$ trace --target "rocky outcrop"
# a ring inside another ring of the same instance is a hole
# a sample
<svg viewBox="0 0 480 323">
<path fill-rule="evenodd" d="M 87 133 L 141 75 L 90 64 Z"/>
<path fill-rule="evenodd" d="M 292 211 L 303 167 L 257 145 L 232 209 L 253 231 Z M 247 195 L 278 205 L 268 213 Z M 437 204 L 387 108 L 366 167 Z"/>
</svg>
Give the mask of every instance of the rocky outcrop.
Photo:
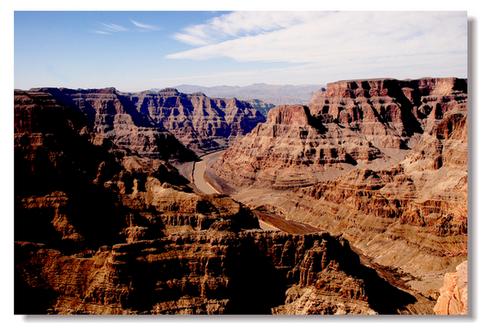
<svg viewBox="0 0 480 323">
<path fill-rule="evenodd" d="M 457 271 L 453 273 L 446 273 L 444 284 L 440 291 L 440 296 L 434 308 L 435 314 L 440 315 L 468 315 L 468 262 L 466 261 L 457 266 Z"/>
<path fill-rule="evenodd" d="M 382 170 L 356 169 L 335 179 L 303 189 L 299 200 L 296 196 L 289 206 L 285 203 L 276 205 L 287 209 L 289 219 L 305 223 L 333 233 L 343 233 L 354 246 L 383 266 L 395 267 L 416 276 L 443 274 L 457 265 L 466 258 L 467 220 L 467 193 L 468 187 L 467 164 L 467 122 L 466 111 L 454 110 L 445 115 L 444 119 L 429 133 L 425 134 L 417 146 L 401 163 Z"/>
<path fill-rule="evenodd" d="M 213 175 L 232 183 L 233 188 L 244 188 L 249 186 L 285 189 L 310 185 L 332 179 L 355 168 L 379 170 L 400 162 L 411 149 L 415 147 L 422 135 L 429 132 L 452 110 L 467 110 L 467 81 L 462 79 L 448 78 L 446 79 L 426 79 L 401 81 L 392 79 L 353 81 L 345 81 L 328 84 L 327 89 L 316 92 L 308 106 L 293 105 L 289 106 L 279 106 L 271 110 L 266 122 L 257 126 L 248 136 L 239 140 L 220 157 L 212 169 Z"/>
<path fill-rule="evenodd" d="M 118 234 L 125 220 L 124 209 L 120 206 L 121 196 L 146 191 L 147 184 L 153 181 L 158 185 L 181 187 L 186 190 L 188 181 L 180 175 L 174 167 L 160 160 L 153 160 L 132 155 L 115 145 L 107 139 L 92 132 L 83 115 L 72 108 L 66 108 L 48 94 L 37 92 L 15 92 L 15 140 L 14 144 L 15 170 L 15 239 L 46 243 L 51 239 L 59 238 L 66 249 L 92 246 L 92 236 L 98 234 L 102 237 L 96 243 L 119 240 Z M 88 225 L 89 221 L 93 221 L 96 225 Z"/>
<path fill-rule="evenodd" d="M 78 90 L 50 88 L 35 89 L 48 93 L 64 105 L 74 107 L 86 116 L 89 124 L 95 132 L 109 139 L 122 148 L 127 149 L 138 154 L 143 157 L 156 158 L 167 160 L 185 161 L 194 160 L 194 152 L 198 154 L 226 148 L 238 137 L 242 137 L 252 129 L 256 124 L 265 120 L 262 114 L 248 103 L 234 98 L 226 99 L 214 99 L 206 97 L 203 93 L 183 94 L 174 89 L 168 88 L 158 92 L 146 91 L 138 93 L 126 93 L 120 92 L 113 88 L 88 90 Z"/>
<path fill-rule="evenodd" d="M 317 92 L 313 97 L 309 106 L 313 115 L 320 115 L 332 121 L 351 128 L 358 128 L 366 137 L 369 141 L 373 141 L 383 147 L 401 149 L 409 145 L 412 149 L 415 143 L 409 143 L 415 133 L 429 132 L 435 124 L 435 120 L 440 120 L 446 112 L 455 109 L 466 109 L 467 97 L 467 83 L 465 79 L 449 78 L 424 78 L 416 80 L 401 80 L 389 79 L 342 81 L 328 84 L 326 90 Z"/>
<path fill-rule="evenodd" d="M 211 226 L 208 230 L 174 234 L 161 238 L 104 246 L 97 250 L 68 255 L 40 244 L 17 242 L 15 246 L 17 269 L 17 290 L 24 300 L 34 300 L 35 295 L 43 293 L 44 299 L 35 306 L 46 305 L 42 310 L 52 314 L 273 314 L 397 314 L 416 301 L 414 297 L 389 285 L 376 274 L 374 270 L 362 266 L 357 257 L 344 241 L 326 234 L 317 234 L 302 236 L 292 236 L 284 233 L 249 231 L 236 233 Z M 389 295 L 388 301 L 383 297 L 384 293 Z"/>
</svg>

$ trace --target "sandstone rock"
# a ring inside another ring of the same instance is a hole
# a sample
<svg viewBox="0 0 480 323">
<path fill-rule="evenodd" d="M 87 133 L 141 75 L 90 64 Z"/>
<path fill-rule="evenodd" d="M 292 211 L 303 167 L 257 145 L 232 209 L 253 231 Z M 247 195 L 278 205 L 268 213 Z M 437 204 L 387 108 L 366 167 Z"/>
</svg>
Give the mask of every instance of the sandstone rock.
<svg viewBox="0 0 480 323">
<path fill-rule="evenodd" d="M 466 111 L 467 93 L 467 80 L 452 78 L 441 79 L 399 80 L 389 79 L 344 81 L 328 84 L 325 91 L 321 90 L 314 94 L 308 108 L 300 105 L 278 106 L 270 111 L 266 123 L 258 125 L 249 135 L 239 140 L 220 157 L 212 169 L 213 175 L 232 183 L 232 188 L 244 188 L 251 185 L 284 189 L 306 186 L 334 178 L 355 168 L 370 168 L 376 170 L 398 163 L 417 143 L 422 134 L 431 132 L 443 118 L 453 110 Z M 437 159 L 431 167 L 439 167 L 443 161 Z"/>
<path fill-rule="evenodd" d="M 128 243 L 102 247 L 96 252 L 77 254 L 68 256 L 39 244 L 16 242 L 17 268 L 17 279 L 26 285 L 18 291 L 28 298 L 31 290 L 50 291 L 48 312 L 52 314 L 259 314 L 365 314 L 394 313 L 413 301 L 411 296 L 388 285 L 370 269 L 363 267 L 344 241 L 325 234 L 294 236 L 282 233 L 246 231 L 235 234 L 226 232 L 201 231 L 171 235 L 159 239 L 132 241 Z M 377 292 L 390 294 L 389 305 L 381 304 Z M 293 290 L 297 290 L 299 295 L 293 296 Z"/>
<path fill-rule="evenodd" d="M 440 290 L 440 295 L 434 309 L 436 315 L 468 315 L 468 262 L 466 261 L 457 266 L 457 272 L 445 274 L 444 283 L 443 287 Z"/>
<path fill-rule="evenodd" d="M 364 267 L 344 239 L 323 233 L 303 236 L 274 232 L 262 232 L 252 212 L 240 203 L 221 195 L 196 195 L 168 163 L 134 155 L 120 148 L 104 137 L 94 134 L 77 111 L 63 106 L 46 93 L 16 93 L 15 116 L 15 314 L 260 314 L 281 313 L 274 308 L 286 306 L 285 293 L 291 285 L 310 290 L 308 313 L 330 313 L 335 308 L 335 313 L 396 313 L 412 301 L 409 295 L 383 282 L 373 270 Z M 387 306 L 378 301 L 381 293 L 396 293 L 398 297 Z M 332 288 L 322 283 L 336 278 Z M 322 305 L 327 297 L 333 305 Z M 300 313 L 297 309 L 289 308 L 290 313 Z"/>
<path fill-rule="evenodd" d="M 168 162 L 160 160 L 157 155 L 130 151 L 131 143 L 120 146 L 107 137 L 128 128 L 134 131 L 138 124 L 156 122 L 139 109 L 136 115 L 113 88 L 85 93 L 77 102 L 94 102 L 93 106 L 67 105 L 40 91 L 15 93 L 15 313 L 20 314 L 410 314 L 429 314 L 433 303 L 403 283 L 404 276 L 441 273 L 464 259 L 467 255 L 444 256 L 466 236 L 466 215 L 455 211 L 453 204 L 463 202 L 468 184 L 463 156 L 466 152 L 466 113 L 462 107 L 454 110 L 454 105 L 437 106 L 433 117 L 421 123 L 425 133 L 407 159 L 386 169 L 363 167 L 369 163 L 387 164 L 393 157 L 385 147 L 365 139 L 356 128 L 343 125 L 359 111 L 373 111 L 353 108 L 334 123 L 332 116 L 312 113 L 312 107 L 276 107 L 265 124 L 259 124 L 250 135 L 255 149 L 246 150 L 247 141 L 240 140 L 245 164 L 253 156 L 257 161 L 247 173 L 238 172 L 239 185 L 251 185 L 252 180 L 284 189 L 266 208 L 272 211 L 283 207 L 285 217 L 307 223 L 330 232 L 293 235 L 276 231 L 261 231 L 253 214 L 240 200 L 221 195 L 198 195 Z M 421 81 L 421 91 L 433 102 L 446 93 L 461 98 L 461 83 Z M 167 90 L 157 96 L 175 99 L 174 111 L 189 111 L 175 90 Z M 349 92 L 340 88 L 341 96 L 387 94 L 383 84 L 372 94 L 356 88 Z M 416 102 L 416 87 L 401 87 L 407 101 Z M 382 265 L 391 266 L 394 273 L 405 273 L 399 277 L 374 271 Z M 311 178 L 315 165 L 332 179 Z M 257 203 L 272 196 L 264 192 L 255 196 Z M 285 188 L 304 186 L 311 186 L 294 192 Z M 231 164 L 226 163 L 229 151 L 225 152 L 223 170 Z M 351 245 L 367 255 L 360 258 Z M 323 152 L 305 154 L 312 147 Z M 180 120 L 170 117 L 173 126 Z M 274 171 L 269 174 L 270 162 Z"/>
<path fill-rule="evenodd" d="M 335 177 L 351 169 L 359 163 L 370 164 L 376 160 L 387 161 L 387 157 L 377 148 L 350 129 L 341 128 L 336 123 L 323 124 L 320 119 L 313 117 L 307 107 L 297 105 L 295 106 L 278 106 L 271 110 L 266 123 L 260 124 L 246 136 L 236 141 L 234 145 L 218 158 L 217 162 L 211 169 L 213 175 L 224 179 L 231 183 L 233 188 L 242 188 L 252 185 L 263 187 L 273 187 L 279 189 L 286 189 L 311 185 L 319 181 Z"/>
</svg>

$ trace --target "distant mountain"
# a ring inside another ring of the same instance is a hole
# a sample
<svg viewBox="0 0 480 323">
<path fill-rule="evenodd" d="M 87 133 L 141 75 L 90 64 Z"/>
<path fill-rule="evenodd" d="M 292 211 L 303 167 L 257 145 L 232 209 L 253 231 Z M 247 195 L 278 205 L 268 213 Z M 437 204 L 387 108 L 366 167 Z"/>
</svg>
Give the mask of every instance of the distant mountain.
<svg viewBox="0 0 480 323">
<path fill-rule="evenodd" d="M 270 85 L 263 83 L 256 83 L 248 86 L 223 86 L 207 87 L 192 85 L 179 85 L 174 87 L 179 91 L 185 93 L 192 93 L 201 92 L 210 97 L 215 98 L 229 98 L 234 97 L 241 100 L 250 100 L 257 99 L 269 104 L 279 105 L 288 104 L 309 104 L 312 95 L 320 89 L 323 85 L 300 85 L 296 86 L 292 85 Z M 161 89 L 151 89 L 158 91 Z"/>
</svg>

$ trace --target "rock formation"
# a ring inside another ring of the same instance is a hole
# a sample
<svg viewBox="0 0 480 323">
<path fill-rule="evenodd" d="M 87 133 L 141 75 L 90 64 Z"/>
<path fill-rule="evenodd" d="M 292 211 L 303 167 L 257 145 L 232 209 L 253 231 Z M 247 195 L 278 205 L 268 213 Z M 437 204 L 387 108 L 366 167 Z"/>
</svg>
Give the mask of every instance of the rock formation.
<svg viewBox="0 0 480 323">
<path fill-rule="evenodd" d="M 275 107 L 275 105 L 270 103 L 266 103 L 260 100 L 256 99 L 247 100 L 247 102 L 253 107 L 259 111 L 266 117 L 268 116 L 268 111 Z"/>
<path fill-rule="evenodd" d="M 334 234 L 342 234 L 356 248 L 370 259 L 373 265 L 391 268 L 410 287 L 433 299 L 432 291 L 440 288 L 443 275 L 466 259 L 468 160 L 468 144 L 467 81 L 462 79 L 448 78 L 397 81 L 390 79 L 335 82 L 315 94 L 308 106 L 282 106 L 271 110 L 266 123 L 260 124 L 247 136 L 239 140 L 222 155 L 210 170 L 209 177 L 217 181 L 220 187 L 229 189 L 235 199 L 253 207 L 264 206 L 287 220 L 300 222 Z"/>
<path fill-rule="evenodd" d="M 245 135 L 259 122 L 263 122 L 265 118 L 249 104 L 234 98 L 228 99 L 212 99 L 199 92 L 191 95 L 179 93 L 176 89 L 168 88 L 158 92 L 146 91 L 138 93 L 122 93 L 113 88 L 94 90 L 79 90 L 48 88 L 36 89 L 49 93 L 63 104 L 75 107 L 86 115 L 90 125 L 96 133 L 101 134 L 119 146 L 137 153 L 141 156 L 169 160 L 187 161 L 195 158 L 193 152 L 199 154 L 228 147 L 238 137 Z"/>
<path fill-rule="evenodd" d="M 465 80 L 450 78 L 448 79 L 423 79 L 411 81 L 401 81 L 390 79 L 336 82 L 328 85 L 325 91 L 321 90 L 314 95 L 309 106 L 279 106 L 270 111 L 266 122 L 258 125 L 251 133 L 237 142 L 220 158 L 212 170 L 215 175 L 233 183 L 233 187 L 242 188 L 252 185 L 261 187 L 288 188 L 306 186 L 332 179 L 355 168 L 366 168 L 377 170 L 396 164 L 415 146 L 423 133 L 429 133 L 445 114 L 453 109 L 466 110 L 467 100 L 467 84 Z"/>
<path fill-rule="evenodd" d="M 455 273 L 447 273 L 445 276 L 445 281 L 443 286 L 440 290 L 440 295 L 437 303 L 434 308 L 435 314 L 440 315 L 468 315 L 468 262 L 466 261 L 457 266 Z"/>
<path fill-rule="evenodd" d="M 94 90 L 75 90 L 59 88 L 32 89 L 40 93 L 44 92 L 49 94 L 64 106 L 73 107 L 85 115 L 89 127 L 97 134 L 108 139 L 116 145 L 137 154 L 142 157 L 147 157 L 156 159 L 186 161 L 193 160 L 197 157 L 193 152 L 186 148 L 169 132 L 155 123 L 152 119 L 138 111 L 130 103 L 127 96 L 121 94 L 113 88 Z"/>
<path fill-rule="evenodd" d="M 73 107 L 66 107 L 49 94 L 34 92 L 15 92 L 15 186 L 14 197 L 15 314 L 318 314 L 390 314 L 420 311 L 419 298 L 389 284 L 371 268 L 365 266 L 346 239 L 326 233 L 295 235 L 273 231 L 261 231 L 252 212 L 241 203 L 222 195 L 198 195 L 168 162 L 130 153 L 90 127 L 91 121 Z"/>
</svg>

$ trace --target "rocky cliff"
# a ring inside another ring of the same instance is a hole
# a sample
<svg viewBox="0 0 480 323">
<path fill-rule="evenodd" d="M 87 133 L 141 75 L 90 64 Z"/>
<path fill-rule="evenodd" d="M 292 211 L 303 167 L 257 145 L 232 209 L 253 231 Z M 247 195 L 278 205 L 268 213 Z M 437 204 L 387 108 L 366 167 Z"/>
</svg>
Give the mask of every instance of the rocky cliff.
<svg viewBox="0 0 480 323">
<path fill-rule="evenodd" d="M 64 106 L 50 95 L 40 92 L 15 92 L 15 183 L 14 200 L 15 314 L 319 314 L 380 314 L 430 312 L 421 304 L 424 300 L 389 284 L 372 269 L 366 267 L 344 238 L 324 233 L 296 235 L 259 229 L 258 221 L 247 207 L 224 195 L 196 195 L 174 168 L 166 162 L 133 154 L 91 129 L 89 120 L 75 108 Z"/>
<path fill-rule="evenodd" d="M 266 123 L 260 124 L 248 135 L 229 148 L 211 169 L 212 178 L 234 191 L 234 198 L 253 207 L 264 206 L 287 220 L 300 222 L 336 234 L 342 234 L 375 264 L 391 268 L 413 288 L 427 296 L 442 286 L 442 276 L 466 259 L 468 184 L 468 124 L 466 80 L 450 78 L 444 79 L 347 81 L 329 84 L 326 90 L 315 94 L 309 106 L 283 106 L 271 110 Z"/>
<path fill-rule="evenodd" d="M 262 114 L 247 103 L 234 98 L 228 99 L 211 99 L 201 93 L 197 93 L 189 95 L 181 93 L 174 89 L 168 88 L 158 92 L 148 91 L 137 93 L 126 93 L 120 92 L 113 88 L 96 90 L 79 90 L 48 88 L 36 89 L 48 93 L 63 104 L 75 107 L 86 115 L 90 125 L 96 133 L 101 134 L 123 148 L 136 152 L 145 157 L 185 161 L 192 160 L 194 155 L 192 151 L 199 154 L 228 147 L 238 137 L 245 136 L 256 124 L 265 120 Z"/>
<path fill-rule="evenodd" d="M 278 106 L 270 111 L 266 122 L 258 125 L 250 134 L 241 139 L 222 156 L 211 170 L 215 175 L 233 183 L 234 188 L 243 188 L 252 185 L 259 187 L 287 188 L 306 186 L 332 179 L 355 168 L 379 170 L 400 162 L 411 149 L 415 147 L 422 134 L 430 132 L 446 113 L 453 109 L 466 110 L 467 104 L 467 84 L 465 80 L 449 78 L 447 79 L 423 79 L 411 81 L 401 81 L 390 79 L 339 82 L 328 84 L 327 90 L 321 90 L 314 94 L 309 105 Z"/>
</svg>

